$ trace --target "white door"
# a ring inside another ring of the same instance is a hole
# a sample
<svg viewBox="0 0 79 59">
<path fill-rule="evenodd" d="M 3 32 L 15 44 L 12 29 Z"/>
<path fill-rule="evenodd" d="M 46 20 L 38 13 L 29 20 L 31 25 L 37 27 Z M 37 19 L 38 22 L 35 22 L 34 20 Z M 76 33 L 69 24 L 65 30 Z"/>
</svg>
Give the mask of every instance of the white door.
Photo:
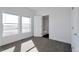
<svg viewBox="0 0 79 59">
<path fill-rule="evenodd" d="M 72 11 L 72 50 L 73 52 L 77 52 L 78 51 L 79 53 L 79 33 L 78 35 L 79 31 L 79 20 L 78 22 L 79 18 L 78 15 L 79 17 L 78 8 L 74 8 Z"/>
</svg>

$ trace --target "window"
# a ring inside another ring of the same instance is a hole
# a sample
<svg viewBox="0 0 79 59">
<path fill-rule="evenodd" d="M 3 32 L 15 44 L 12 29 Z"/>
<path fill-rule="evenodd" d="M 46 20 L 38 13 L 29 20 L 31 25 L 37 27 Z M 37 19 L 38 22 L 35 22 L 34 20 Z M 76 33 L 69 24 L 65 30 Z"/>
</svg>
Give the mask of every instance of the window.
<svg viewBox="0 0 79 59">
<path fill-rule="evenodd" d="M 22 33 L 29 32 L 31 32 L 31 18 L 26 17 L 22 17 Z"/>
<path fill-rule="evenodd" d="M 4 13 L 3 14 L 3 18 L 2 16 L 3 24 L 3 36 L 8 36 L 13 35 L 18 33 L 18 16 L 10 14 Z"/>
</svg>

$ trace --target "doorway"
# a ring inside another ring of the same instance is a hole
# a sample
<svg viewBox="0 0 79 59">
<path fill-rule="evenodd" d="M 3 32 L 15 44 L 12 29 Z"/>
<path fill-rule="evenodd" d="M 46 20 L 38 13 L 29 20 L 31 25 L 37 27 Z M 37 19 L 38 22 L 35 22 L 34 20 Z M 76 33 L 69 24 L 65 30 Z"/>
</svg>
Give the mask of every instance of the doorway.
<svg viewBox="0 0 79 59">
<path fill-rule="evenodd" d="M 43 32 L 42 33 L 44 38 L 49 38 L 49 15 L 45 15 L 47 16 L 42 16 L 43 24 L 42 28 L 43 26 Z"/>
</svg>

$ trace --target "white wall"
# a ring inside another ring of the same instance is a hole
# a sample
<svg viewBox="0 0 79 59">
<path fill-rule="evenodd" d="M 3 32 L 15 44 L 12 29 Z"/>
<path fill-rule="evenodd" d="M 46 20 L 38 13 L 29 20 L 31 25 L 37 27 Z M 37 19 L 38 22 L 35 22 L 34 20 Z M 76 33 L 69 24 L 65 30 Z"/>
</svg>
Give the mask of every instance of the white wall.
<svg viewBox="0 0 79 59">
<path fill-rule="evenodd" d="M 1 45 L 2 33 L 2 19 L 1 21 L 2 17 L 1 10 L 0 12 L 0 45 Z"/>
<path fill-rule="evenodd" d="M 0 19 L 0 25 L 3 25 L 1 23 L 2 17 L 1 19 L 2 14 L 1 16 L 2 12 L 9 13 L 20 16 L 33 17 L 35 15 L 35 11 L 32 10 L 28 8 L 19 8 L 15 7 L 13 8 L 9 7 L 11 8 L 7 7 L 5 8 L 4 6 L 4 8 L 0 8 L 0 16 L 1 14 Z M 31 32 L 27 33 L 21 34 L 22 33 L 11 36 L 5 37 L 0 37 L 0 46 L 3 45 L 13 42 L 19 40 L 26 38 L 31 37 L 33 33 Z M 0 36 L 2 31 L 2 26 L 0 26 Z"/>
<path fill-rule="evenodd" d="M 34 16 L 34 36 L 39 37 L 43 36 L 42 35 L 42 17 L 40 16 Z"/>
<path fill-rule="evenodd" d="M 79 52 L 79 8 L 77 7 L 73 9 L 72 12 L 72 28 L 73 26 L 72 33 L 72 51 L 75 52 Z M 76 36 L 75 34 L 76 32 Z"/>
<path fill-rule="evenodd" d="M 53 27 L 54 31 L 52 35 L 54 35 L 54 36 L 56 40 L 68 43 L 71 43 L 71 8 L 55 8 L 53 16 Z"/>
<path fill-rule="evenodd" d="M 58 8 L 53 8 L 50 10 L 48 10 L 44 11 L 46 10 L 38 12 L 37 15 L 44 16 L 45 15 L 49 15 L 49 38 L 55 40 L 64 42 L 69 43 L 71 43 L 71 8 L 68 7 L 64 8 L 66 7 L 62 7 Z M 38 19 L 38 21 L 39 21 L 39 20 Z"/>
</svg>

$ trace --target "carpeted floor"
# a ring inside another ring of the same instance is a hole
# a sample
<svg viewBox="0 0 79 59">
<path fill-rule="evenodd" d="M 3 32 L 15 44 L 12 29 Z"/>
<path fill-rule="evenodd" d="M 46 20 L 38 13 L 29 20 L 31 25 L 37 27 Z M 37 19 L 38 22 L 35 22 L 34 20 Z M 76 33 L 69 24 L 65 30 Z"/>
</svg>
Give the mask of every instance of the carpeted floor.
<svg viewBox="0 0 79 59">
<path fill-rule="evenodd" d="M 71 49 L 71 45 L 69 44 L 57 41 L 48 39 L 47 38 L 39 37 L 32 37 L 30 38 L 21 40 L 10 44 L 5 45 L 0 47 L 0 52 L 71 52 L 72 50 Z"/>
</svg>

